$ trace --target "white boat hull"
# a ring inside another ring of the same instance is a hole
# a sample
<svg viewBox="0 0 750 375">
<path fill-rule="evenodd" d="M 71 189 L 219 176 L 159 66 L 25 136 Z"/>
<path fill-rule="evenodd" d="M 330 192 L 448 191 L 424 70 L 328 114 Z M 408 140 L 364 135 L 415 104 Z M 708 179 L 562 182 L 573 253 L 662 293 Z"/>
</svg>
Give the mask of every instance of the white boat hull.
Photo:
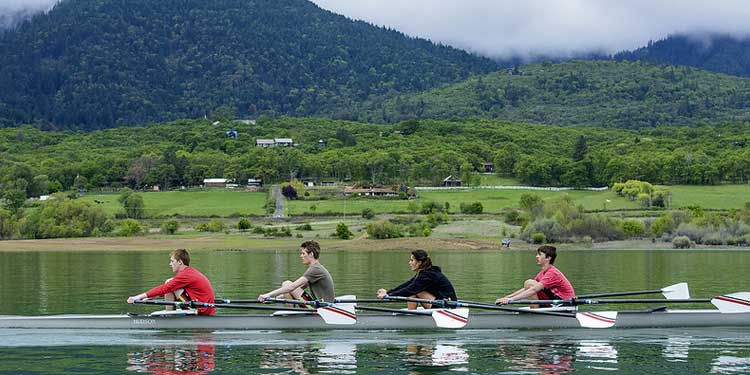
<svg viewBox="0 0 750 375">
<path fill-rule="evenodd" d="M 335 325 L 327 324 L 318 316 L 311 314 L 299 314 L 278 316 L 255 314 L 229 314 L 209 316 L 159 316 L 130 314 L 116 315 L 60 315 L 38 316 L 0 316 L 0 328 L 140 329 L 175 330 L 373 330 L 431 330 L 438 329 L 430 316 L 425 316 L 398 314 L 363 314 L 357 314 L 357 323 L 352 325 Z M 619 312 L 614 328 L 666 328 L 689 327 L 742 327 L 750 326 L 750 313 L 722 313 L 716 310 L 666 310 L 654 312 Z M 468 324 L 462 329 L 536 329 L 581 328 L 576 318 L 509 312 L 471 312 Z"/>
</svg>

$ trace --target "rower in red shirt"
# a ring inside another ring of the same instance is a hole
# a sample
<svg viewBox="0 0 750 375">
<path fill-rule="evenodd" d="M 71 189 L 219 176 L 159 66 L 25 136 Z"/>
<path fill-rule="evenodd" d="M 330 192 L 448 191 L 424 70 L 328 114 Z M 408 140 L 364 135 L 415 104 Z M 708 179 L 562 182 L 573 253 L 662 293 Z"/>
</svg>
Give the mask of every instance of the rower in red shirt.
<svg viewBox="0 0 750 375">
<path fill-rule="evenodd" d="M 170 253 L 170 265 L 175 276 L 169 279 L 163 284 L 143 293 L 128 298 L 127 302 L 132 304 L 136 300 L 161 296 L 167 301 L 177 301 L 178 299 L 185 302 L 190 301 L 209 303 L 214 303 L 214 293 L 209 280 L 201 273 L 197 270 L 189 266 L 190 262 L 190 257 L 187 249 L 176 249 Z M 201 307 L 197 309 L 200 315 L 213 315 L 215 312 L 215 308 Z"/>
<path fill-rule="evenodd" d="M 511 294 L 496 300 L 496 304 L 501 305 L 507 304 L 512 301 L 525 299 L 536 300 L 549 300 L 570 299 L 575 298 L 575 291 L 570 283 L 560 270 L 553 265 L 556 257 L 556 247 L 544 245 L 537 249 L 536 262 L 540 265 L 541 270 L 533 280 L 529 279 L 524 283 L 524 287 Z"/>
</svg>

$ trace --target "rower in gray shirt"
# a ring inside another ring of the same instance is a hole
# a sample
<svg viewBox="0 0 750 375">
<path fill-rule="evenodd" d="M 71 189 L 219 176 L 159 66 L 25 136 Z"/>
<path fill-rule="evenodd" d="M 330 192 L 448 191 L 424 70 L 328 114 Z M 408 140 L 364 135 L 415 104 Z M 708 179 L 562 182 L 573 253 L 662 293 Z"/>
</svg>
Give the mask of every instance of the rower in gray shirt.
<svg viewBox="0 0 750 375">
<path fill-rule="evenodd" d="M 320 250 L 320 245 L 315 241 L 306 241 L 300 245 L 300 257 L 302 261 L 308 268 L 305 273 L 294 282 L 287 280 L 283 282 L 280 288 L 274 290 L 260 295 L 257 300 L 264 302 L 266 298 L 270 298 L 282 295 L 287 299 L 317 300 L 333 302 L 335 296 L 334 283 L 330 274 L 323 265 L 319 262 Z M 311 291 L 312 295 L 307 294 L 304 289 L 308 287 Z"/>
</svg>

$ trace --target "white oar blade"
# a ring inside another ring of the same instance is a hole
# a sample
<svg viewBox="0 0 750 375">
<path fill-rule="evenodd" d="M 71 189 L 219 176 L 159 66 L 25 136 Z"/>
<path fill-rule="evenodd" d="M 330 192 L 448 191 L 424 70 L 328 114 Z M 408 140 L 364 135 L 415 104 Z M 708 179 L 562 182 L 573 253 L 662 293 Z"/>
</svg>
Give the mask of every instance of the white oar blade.
<svg viewBox="0 0 750 375">
<path fill-rule="evenodd" d="M 666 299 L 690 299 L 690 295 L 688 286 L 689 285 L 685 282 L 680 283 L 669 286 L 662 289 L 662 293 Z"/>
<path fill-rule="evenodd" d="M 349 325 L 356 324 L 357 319 L 354 307 L 354 304 L 335 304 L 335 305 L 318 308 L 317 311 L 318 315 L 323 319 L 325 323 L 335 325 Z"/>
<path fill-rule="evenodd" d="M 468 322 L 469 312 L 469 308 L 457 308 L 455 309 L 435 309 L 432 313 L 432 317 L 435 321 L 437 327 L 454 329 L 463 328 Z"/>
<path fill-rule="evenodd" d="M 746 313 L 750 312 L 750 292 L 739 292 L 731 294 L 719 296 L 712 299 L 711 303 L 719 309 L 723 313 Z"/>
<path fill-rule="evenodd" d="M 617 311 L 602 311 L 600 312 L 585 312 L 576 314 L 576 318 L 581 326 L 585 328 L 609 328 L 614 326 L 616 322 L 617 315 Z"/>
</svg>

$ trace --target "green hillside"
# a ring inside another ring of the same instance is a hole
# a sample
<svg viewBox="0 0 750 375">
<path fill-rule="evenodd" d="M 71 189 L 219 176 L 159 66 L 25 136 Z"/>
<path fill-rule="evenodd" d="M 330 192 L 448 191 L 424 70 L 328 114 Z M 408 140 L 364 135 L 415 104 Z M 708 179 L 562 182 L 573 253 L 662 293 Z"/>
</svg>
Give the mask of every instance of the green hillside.
<svg viewBox="0 0 750 375">
<path fill-rule="evenodd" d="M 542 123 L 560 125 L 584 125 L 601 127 L 638 128 L 671 125 L 677 126 L 750 120 L 750 79 L 724 75 L 687 67 L 653 65 L 636 62 L 575 61 L 563 63 L 530 65 L 471 78 L 463 82 L 412 95 L 402 95 L 369 101 L 355 112 L 361 121 L 392 122 L 413 118 L 445 118 L 475 116 L 488 117 L 517 122 Z"/>
<path fill-rule="evenodd" d="M 305 0 L 132 0 L 63 0 L 47 13 L 37 15 L 14 30 L 0 32 L 0 127 L 35 122 L 45 127 L 91 129 L 209 116 L 257 117 L 262 114 L 303 116 L 318 112 L 320 108 L 340 108 L 345 112 L 329 111 L 339 117 L 347 116 L 352 105 L 374 95 L 420 91 L 495 70 L 495 62 L 465 52 L 328 12 Z"/>
</svg>

